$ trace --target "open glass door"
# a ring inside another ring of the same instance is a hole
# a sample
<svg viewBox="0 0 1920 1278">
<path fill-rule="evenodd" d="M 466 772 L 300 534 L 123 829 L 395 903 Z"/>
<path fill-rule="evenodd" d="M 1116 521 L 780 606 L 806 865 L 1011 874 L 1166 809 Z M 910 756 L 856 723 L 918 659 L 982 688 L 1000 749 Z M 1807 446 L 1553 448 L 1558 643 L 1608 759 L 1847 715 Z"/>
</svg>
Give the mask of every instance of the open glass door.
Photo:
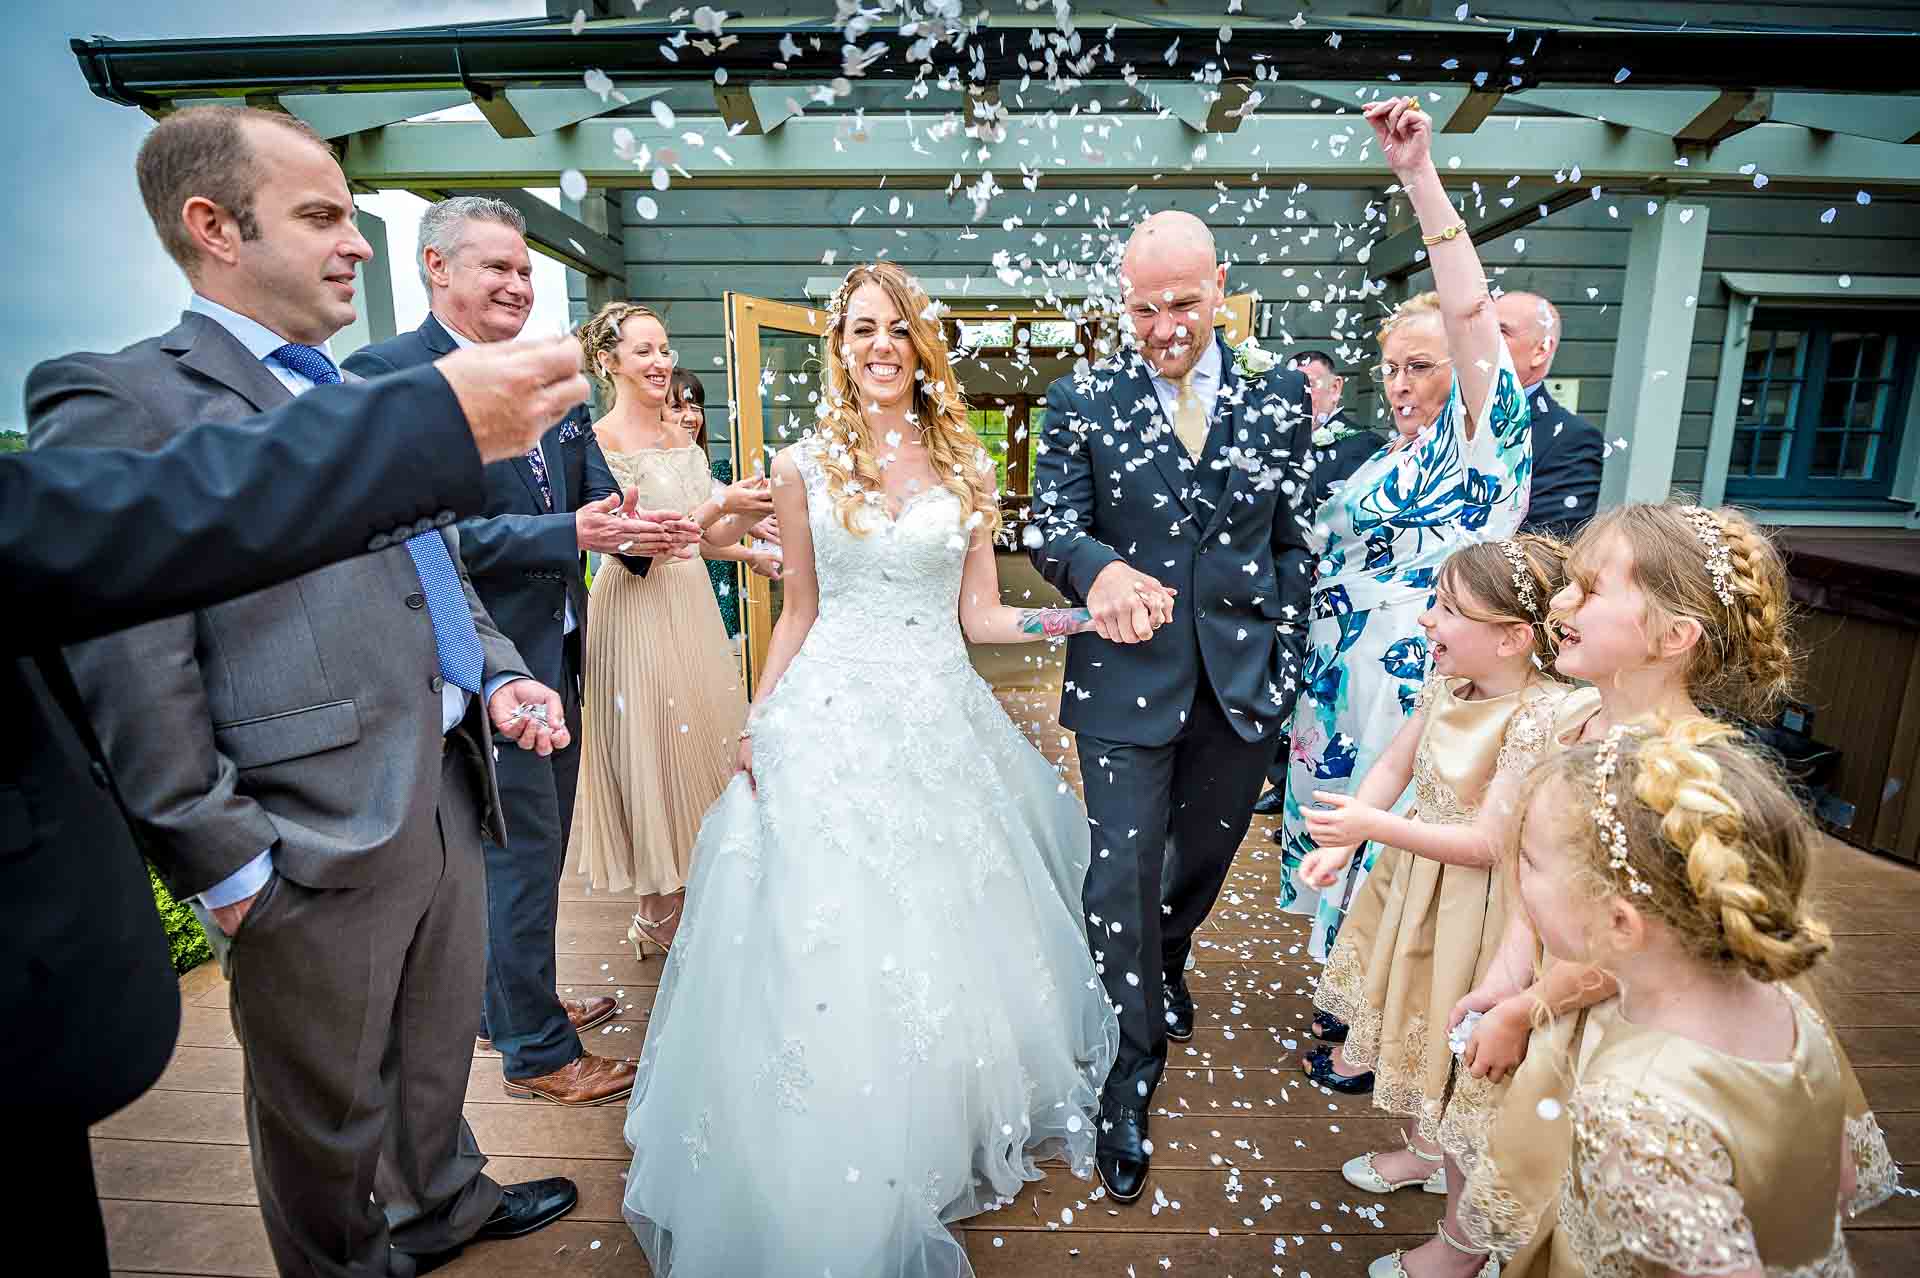
<svg viewBox="0 0 1920 1278">
<path fill-rule="evenodd" d="M 821 385 L 819 342 L 827 323 L 825 311 L 727 291 L 725 302 L 730 397 L 733 415 L 732 450 L 734 474 L 742 477 L 769 473 L 773 453 L 799 438 L 814 424 Z M 750 698 L 756 690 L 780 604 L 780 586 L 742 568 L 742 673 Z"/>
</svg>

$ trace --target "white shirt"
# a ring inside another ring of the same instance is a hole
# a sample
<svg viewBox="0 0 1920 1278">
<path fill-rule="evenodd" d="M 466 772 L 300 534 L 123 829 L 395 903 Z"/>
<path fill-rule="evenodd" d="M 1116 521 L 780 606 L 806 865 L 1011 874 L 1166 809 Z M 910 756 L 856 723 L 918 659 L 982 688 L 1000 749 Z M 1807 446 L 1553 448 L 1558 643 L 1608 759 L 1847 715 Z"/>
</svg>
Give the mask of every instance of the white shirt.
<svg viewBox="0 0 1920 1278">
<path fill-rule="evenodd" d="M 441 326 L 456 343 L 459 347 L 466 348 L 476 345 L 475 341 L 464 336 L 450 324 L 436 316 Z M 577 628 L 577 624 L 571 605 L 570 591 L 564 605 L 563 635 L 571 635 Z M 542 459 L 548 458 L 542 447 Z M 549 474 L 549 485 L 552 480 Z M 549 473 L 551 467 L 549 458 Z M 536 441 L 536 448 L 540 446 Z"/>
<path fill-rule="evenodd" d="M 291 368 L 267 357 L 289 341 L 261 323 L 196 293 L 191 298 L 187 309 L 220 324 L 270 371 L 295 397 L 316 384 Z M 252 897 L 264 887 L 274 871 L 271 847 L 231 875 L 199 895 L 198 899 L 209 911 Z M 464 718 L 471 694 L 448 681 L 443 687 L 443 732 L 451 732 Z M 486 690 L 489 697 L 512 678 L 497 678 Z M 332 358 L 328 344 L 319 347 Z"/>
<path fill-rule="evenodd" d="M 1193 392 L 1206 411 L 1208 422 L 1211 426 L 1222 381 L 1223 361 L 1219 344 L 1209 333 L 1207 347 L 1191 373 L 1191 383 Z M 1177 419 L 1175 414 L 1180 392 L 1179 380 L 1169 380 L 1156 373 L 1150 377 L 1169 426 Z"/>
</svg>

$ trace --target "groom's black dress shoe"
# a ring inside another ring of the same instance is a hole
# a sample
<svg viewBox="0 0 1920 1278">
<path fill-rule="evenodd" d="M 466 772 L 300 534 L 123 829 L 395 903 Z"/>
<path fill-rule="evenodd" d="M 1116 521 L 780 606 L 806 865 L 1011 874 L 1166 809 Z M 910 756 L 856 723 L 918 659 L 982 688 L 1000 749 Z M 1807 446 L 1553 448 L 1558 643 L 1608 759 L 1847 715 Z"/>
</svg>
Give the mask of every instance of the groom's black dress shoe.
<svg viewBox="0 0 1920 1278">
<path fill-rule="evenodd" d="M 1096 1165 L 1102 1182 L 1112 1199 L 1123 1204 L 1132 1203 L 1142 1195 L 1149 1166 L 1149 1156 L 1146 1145 L 1147 1115 L 1145 1111 L 1108 1101 L 1103 1103 L 1100 1131 L 1096 1147 Z"/>
<path fill-rule="evenodd" d="M 1280 815 L 1284 812 L 1285 792 L 1281 787 L 1273 787 L 1262 794 L 1254 804 L 1252 809 L 1255 814 L 1263 816 L 1273 816 Z"/>
<path fill-rule="evenodd" d="M 1178 1042 L 1188 1042 L 1194 1035 L 1194 1003 L 1182 973 L 1164 981 L 1163 994 L 1168 1038 Z"/>
<path fill-rule="evenodd" d="M 535 1232 L 570 1212 L 579 1201 L 575 1182 L 563 1177 L 555 1177 L 504 1186 L 500 1204 L 468 1242 L 478 1242 L 518 1237 Z M 396 1250 L 391 1254 L 390 1272 L 394 1278 L 418 1278 L 439 1269 L 459 1256 L 465 1248 L 463 1244 L 444 1251 L 432 1253 L 407 1253 Z"/>
</svg>

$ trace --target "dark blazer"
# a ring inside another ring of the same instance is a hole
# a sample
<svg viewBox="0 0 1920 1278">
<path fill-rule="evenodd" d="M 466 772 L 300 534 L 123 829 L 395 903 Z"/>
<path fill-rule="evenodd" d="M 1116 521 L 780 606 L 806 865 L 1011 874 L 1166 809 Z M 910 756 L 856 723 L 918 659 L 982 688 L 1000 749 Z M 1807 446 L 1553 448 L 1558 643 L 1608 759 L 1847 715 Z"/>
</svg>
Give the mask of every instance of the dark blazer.
<svg viewBox="0 0 1920 1278">
<path fill-rule="evenodd" d="M 1218 338 L 1223 359 L 1221 403 L 1199 471 L 1192 468 L 1164 416 L 1145 361 L 1132 354 L 1052 384 L 1034 478 L 1035 509 L 1044 540 L 1029 552 L 1037 569 L 1069 599 L 1082 604 L 1099 572 L 1118 558 L 1178 590 L 1175 620 L 1144 643 L 1118 646 L 1089 633 L 1070 639 L 1060 721 L 1070 729 L 1141 746 L 1164 745 L 1176 736 L 1204 676 L 1243 740 L 1260 741 L 1281 730 L 1292 711 L 1304 649 L 1312 565 L 1306 546 L 1311 417 L 1304 375 L 1280 367 L 1244 381 L 1233 372 L 1233 351 Z M 1207 473 L 1231 444 L 1242 463 Z"/>
<path fill-rule="evenodd" d="M 383 544 L 421 520 L 442 525 L 483 498 L 481 466 L 457 402 L 438 374 L 424 370 L 378 383 L 319 389 L 243 425 L 193 428 L 160 452 L 60 449 L 0 460 L 0 601 L 13 621 L 0 632 L 0 697 L 24 716 L 23 728 L 0 738 L 0 1011 L 18 1048 L 8 1056 L 17 1102 L 51 1110 L 56 1121 L 84 1126 L 132 1101 L 158 1077 L 172 1052 L 180 1019 L 177 981 L 116 781 L 81 708 L 59 648 L 116 629 L 207 606 Z"/>
<path fill-rule="evenodd" d="M 470 697 L 465 718 L 451 736 L 443 731 L 438 651 L 416 568 L 401 536 L 374 537 L 379 550 L 255 593 L 70 648 L 68 659 L 147 854 L 179 897 L 206 891 L 271 846 L 277 872 L 311 888 L 365 886 L 387 878 L 413 832 L 433 824 L 447 742 L 460 746 L 472 762 L 485 827 L 504 842 L 490 728 L 482 697 Z M 29 435 L 35 447 L 98 446 L 161 447 L 191 421 L 236 420 L 290 402 L 286 387 L 218 323 L 190 311 L 175 330 L 111 356 L 77 355 L 43 364 L 28 379 Z M 484 680 L 531 673 L 466 585 L 467 601 L 484 650 Z M 460 540 L 450 523 L 438 529 L 458 565 Z M 321 494 L 308 516 L 327 519 L 330 495 Z M 411 421 L 387 419 L 387 429 L 408 434 Z"/>
<path fill-rule="evenodd" d="M 1603 437 L 1597 428 L 1553 399 L 1543 383 L 1527 398 L 1531 419 L 1531 440 L 1534 464 L 1528 512 L 1521 531 L 1544 532 L 1563 538 L 1570 536 L 1596 513 L 1603 463 Z"/>
<path fill-rule="evenodd" d="M 584 637 L 588 602 L 582 553 L 578 547 L 574 511 L 620 490 L 591 429 L 584 404 L 543 435 L 540 443 L 553 493 L 553 509 L 547 510 L 532 464 L 523 456 L 490 464 L 486 469 L 488 495 L 483 514 L 460 522 L 462 557 L 475 588 L 494 621 L 513 642 L 539 680 L 556 689 L 563 680 L 562 626 L 566 604 L 571 601 L 579 637 Z M 368 378 L 429 363 L 458 348 L 456 341 L 431 312 L 418 329 L 363 348 L 346 359 L 342 367 Z M 644 576 L 651 560 L 638 556 L 611 556 Z"/>
<path fill-rule="evenodd" d="M 1314 467 L 1311 479 L 1312 505 L 1315 510 L 1324 505 L 1336 485 L 1345 481 L 1388 442 L 1384 434 L 1375 430 L 1357 429 L 1343 411 L 1335 411 L 1324 425 L 1336 432 L 1351 431 L 1326 447 L 1315 446 L 1312 451 Z"/>
</svg>

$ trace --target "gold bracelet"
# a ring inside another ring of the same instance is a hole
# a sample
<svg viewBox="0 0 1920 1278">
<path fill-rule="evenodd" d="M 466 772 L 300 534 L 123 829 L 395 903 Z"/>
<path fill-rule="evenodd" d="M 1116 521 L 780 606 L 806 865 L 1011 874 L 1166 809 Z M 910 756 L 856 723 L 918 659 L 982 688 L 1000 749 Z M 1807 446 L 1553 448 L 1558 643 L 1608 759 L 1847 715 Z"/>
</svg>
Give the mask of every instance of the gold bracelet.
<svg viewBox="0 0 1920 1278">
<path fill-rule="evenodd" d="M 1434 235 L 1422 235 L 1422 240 L 1424 244 L 1430 247 L 1453 239 L 1466 231 L 1466 224 L 1462 220 Z"/>
</svg>

